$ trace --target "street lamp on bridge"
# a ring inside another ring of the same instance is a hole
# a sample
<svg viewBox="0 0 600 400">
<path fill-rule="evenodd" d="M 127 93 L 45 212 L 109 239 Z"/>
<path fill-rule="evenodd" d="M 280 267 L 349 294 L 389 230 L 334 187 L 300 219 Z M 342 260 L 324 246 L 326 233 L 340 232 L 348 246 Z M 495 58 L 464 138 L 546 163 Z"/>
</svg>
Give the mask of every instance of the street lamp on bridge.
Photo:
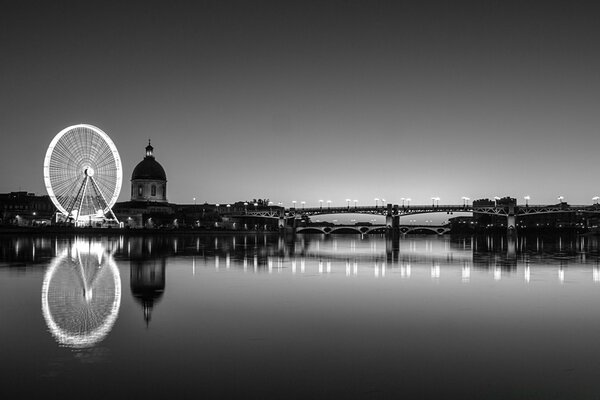
<svg viewBox="0 0 600 400">
<path fill-rule="evenodd" d="M 319 199 L 320 206 L 320 210 L 322 210 L 323 202 L 322 198 L 320 201 Z"/>
<path fill-rule="evenodd" d="M 411 198 L 407 198 L 405 199 L 407 203 L 407 207 L 410 207 L 410 204 Z"/>
<path fill-rule="evenodd" d="M 440 197 L 433 197 L 431 198 L 432 202 L 432 206 L 435 207 L 436 205 L 436 201 L 437 203 L 438 208 L 439 206 Z"/>
<path fill-rule="evenodd" d="M 405 197 L 404 199 L 403 197 L 401 198 L 402 206 L 404 208 Z"/>
<path fill-rule="evenodd" d="M 462 197 L 463 203 L 463 207 L 465 207 L 465 209 L 468 205 L 468 203 L 470 199 L 469 197 L 464 196 Z"/>
<path fill-rule="evenodd" d="M 357 204 L 358 200 L 355 199 L 354 202 L 354 208 L 356 209 L 357 208 Z"/>
<path fill-rule="evenodd" d="M 374 201 L 375 199 L 375 206 L 377 209 L 378 206 L 379 198 L 375 198 Z"/>
<path fill-rule="evenodd" d="M 296 205 L 297 201 L 293 200 L 292 202 L 294 210 L 295 208 L 296 210 Z"/>
<path fill-rule="evenodd" d="M 305 201 L 301 201 L 302 209 L 304 210 L 306 202 Z"/>
<path fill-rule="evenodd" d="M 497 196 L 495 196 L 494 199 L 495 206 L 497 206 L 498 200 L 502 199 L 501 198 Z"/>
<path fill-rule="evenodd" d="M 557 196 L 559 197 L 557 198 L 562 205 L 564 198 L 561 194 L 561 196 Z"/>
<path fill-rule="evenodd" d="M 350 207 L 350 205 L 351 199 L 346 199 L 347 205 L 348 210 Z"/>
<path fill-rule="evenodd" d="M 328 211 L 330 209 L 332 201 L 331 200 L 327 200 L 328 207 Z"/>
<path fill-rule="evenodd" d="M 524 198 L 526 202 L 526 207 L 528 207 L 528 203 L 530 199 L 531 199 L 529 195 L 525 195 L 527 196 L 524 196 Z"/>
<path fill-rule="evenodd" d="M 600 198 L 599 196 L 595 196 L 591 199 L 594 201 L 594 204 L 598 205 L 598 200 L 599 202 Z"/>
</svg>

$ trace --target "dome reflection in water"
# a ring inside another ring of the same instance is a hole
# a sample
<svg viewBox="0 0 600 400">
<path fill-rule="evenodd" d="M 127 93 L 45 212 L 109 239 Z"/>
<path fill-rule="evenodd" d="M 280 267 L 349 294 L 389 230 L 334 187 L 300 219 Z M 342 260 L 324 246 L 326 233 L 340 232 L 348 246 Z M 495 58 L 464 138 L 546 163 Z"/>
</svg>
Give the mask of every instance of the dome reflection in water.
<svg viewBox="0 0 600 400">
<path fill-rule="evenodd" d="M 101 242 L 90 239 L 78 239 L 65 245 L 52 262 L 45 275 L 42 288 L 42 307 L 43 315 L 49 330 L 60 345 L 73 348 L 85 348 L 93 346 L 104 339 L 111 329 L 118 315 L 121 299 L 121 281 L 119 272 L 112 255 Z"/>
</svg>

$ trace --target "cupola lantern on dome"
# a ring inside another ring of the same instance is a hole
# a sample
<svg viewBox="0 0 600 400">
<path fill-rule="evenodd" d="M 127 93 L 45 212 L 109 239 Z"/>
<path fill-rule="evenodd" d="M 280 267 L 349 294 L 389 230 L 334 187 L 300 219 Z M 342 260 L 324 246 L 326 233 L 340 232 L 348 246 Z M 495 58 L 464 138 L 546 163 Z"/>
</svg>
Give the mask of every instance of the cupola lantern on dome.
<svg viewBox="0 0 600 400">
<path fill-rule="evenodd" d="M 134 168 L 131 179 L 131 201 L 138 201 L 168 202 L 166 193 L 167 187 L 166 185 L 167 181 L 166 174 L 163 167 L 155 159 L 153 152 L 154 149 L 149 139 L 146 149 L 146 157 Z"/>
<path fill-rule="evenodd" d="M 148 146 L 146 146 L 146 157 L 150 157 L 154 158 L 153 153 L 153 148 L 151 144 L 151 140 L 149 138 L 148 142 Z"/>
</svg>

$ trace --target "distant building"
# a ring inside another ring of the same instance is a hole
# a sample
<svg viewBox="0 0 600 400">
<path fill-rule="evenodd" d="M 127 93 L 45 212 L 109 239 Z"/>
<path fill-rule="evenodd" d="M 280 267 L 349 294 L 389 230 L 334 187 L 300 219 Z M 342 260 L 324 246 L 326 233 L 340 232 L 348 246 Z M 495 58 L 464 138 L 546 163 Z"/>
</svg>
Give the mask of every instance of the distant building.
<svg viewBox="0 0 600 400">
<path fill-rule="evenodd" d="M 49 196 L 36 196 L 35 194 L 24 191 L 13 192 L 0 194 L 0 224 L 26 226 L 33 226 L 49 224 L 56 209 Z"/>
<path fill-rule="evenodd" d="M 144 159 L 136 165 L 132 173 L 131 178 L 131 200 L 127 202 L 116 203 L 113 209 L 119 220 L 126 226 L 132 228 L 139 228 L 143 227 L 152 228 L 159 226 L 173 224 L 172 214 L 174 213 L 173 207 L 167 202 L 167 180 L 165 171 L 161 164 L 156 161 L 153 152 L 154 149 L 149 140 Z"/>
<path fill-rule="evenodd" d="M 156 161 L 153 152 L 153 148 L 149 142 L 146 151 L 146 156 L 134 169 L 131 178 L 131 201 L 147 201 L 167 203 L 167 180 L 165 171 L 161 164 Z"/>
</svg>

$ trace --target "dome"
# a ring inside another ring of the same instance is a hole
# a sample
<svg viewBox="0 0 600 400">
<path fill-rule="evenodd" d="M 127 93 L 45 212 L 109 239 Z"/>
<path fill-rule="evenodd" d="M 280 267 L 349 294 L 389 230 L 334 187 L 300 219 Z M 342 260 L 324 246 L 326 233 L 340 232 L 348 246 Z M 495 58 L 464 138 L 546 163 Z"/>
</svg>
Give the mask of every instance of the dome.
<svg viewBox="0 0 600 400">
<path fill-rule="evenodd" d="M 165 181 L 167 180 L 165 171 L 161 165 L 155 159 L 153 153 L 153 148 L 149 142 L 148 146 L 146 148 L 146 156 L 134 169 L 132 175 L 131 180 L 142 179 L 160 180 Z"/>
<path fill-rule="evenodd" d="M 134 169 L 132 175 L 131 180 L 141 179 L 164 180 L 166 181 L 166 175 L 165 171 L 161 165 L 153 158 L 147 157 L 139 163 Z"/>
</svg>

